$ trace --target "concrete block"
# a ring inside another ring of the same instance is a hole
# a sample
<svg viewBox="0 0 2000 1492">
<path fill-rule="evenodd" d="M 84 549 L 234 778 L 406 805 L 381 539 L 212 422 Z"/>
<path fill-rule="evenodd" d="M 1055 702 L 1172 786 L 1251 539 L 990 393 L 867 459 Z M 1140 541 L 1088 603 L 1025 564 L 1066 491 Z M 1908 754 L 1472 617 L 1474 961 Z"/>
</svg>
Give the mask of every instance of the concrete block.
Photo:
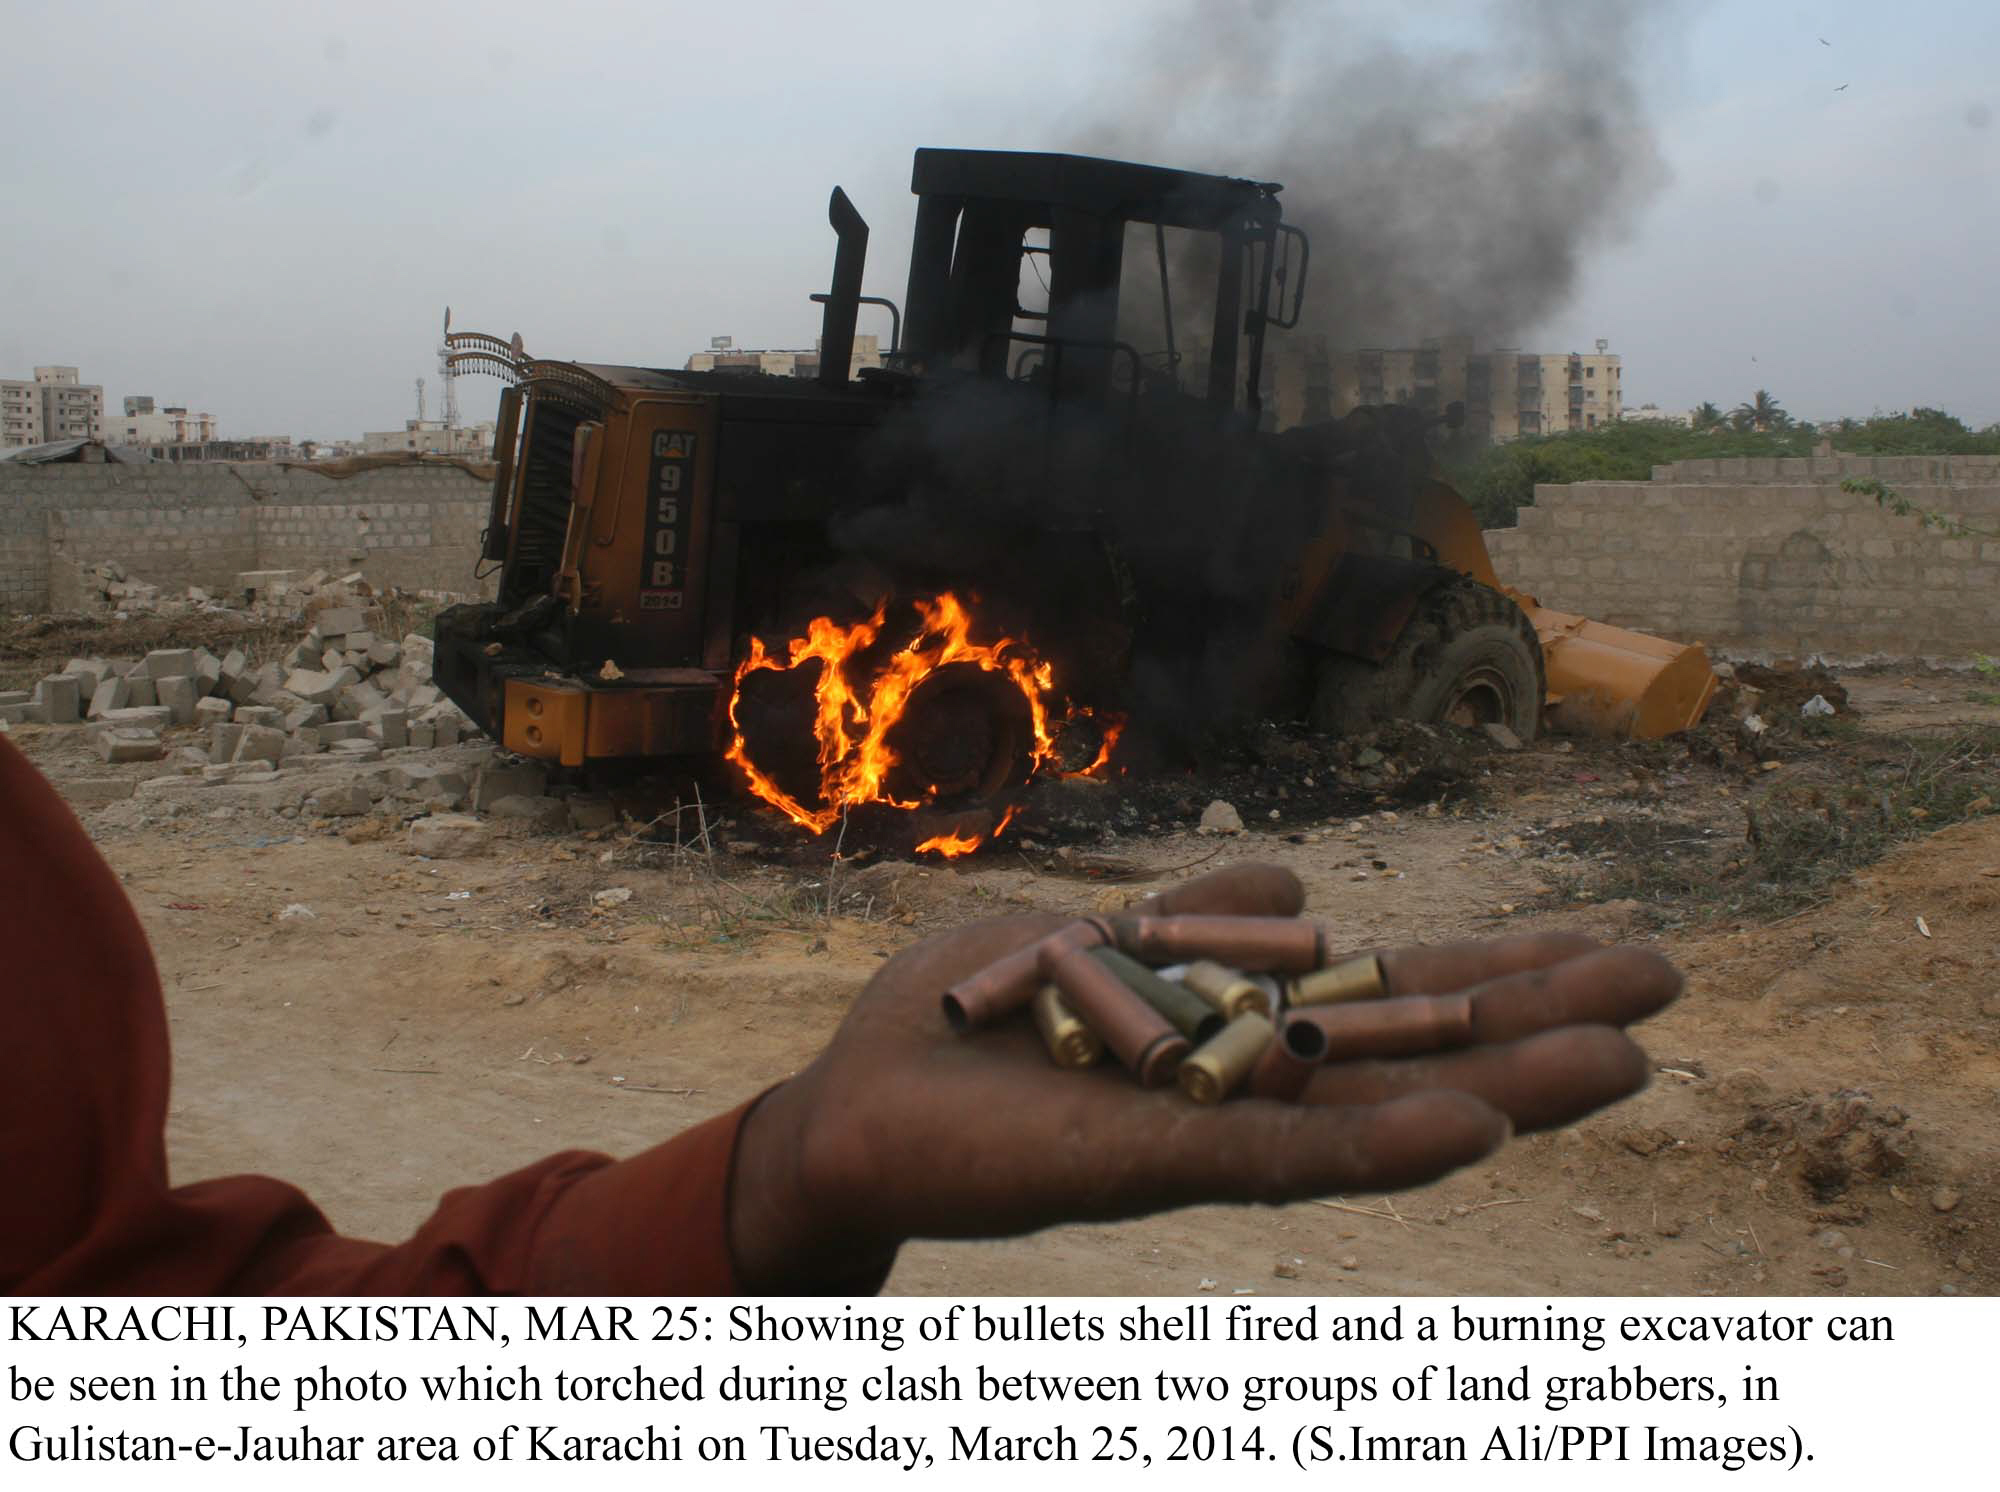
<svg viewBox="0 0 2000 1492">
<path fill-rule="evenodd" d="M 230 723 L 217 723 L 210 726 L 210 737 L 209 760 L 211 764 L 225 764 L 232 761 L 246 726 Z"/>
<path fill-rule="evenodd" d="M 162 649 L 149 652 L 142 662 L 148 676 L 155 680 L 170 677 L 191 677 L 195 671 L 195 655 L 191 649 Z"/>
<path fill-rule="evenodd" d="M 359 816 L 374 812 L 374 802 L 365 785 L 356 781 L 321 789 L 306 801 L 308 809 L 321 815 L 330 817 Z"/>
<path fill-rule="evenodd" d="M 157 704 L 157 697 L 154 680 L 148 675 L 135 673 L 124 679 L 128 689 L 128 703 L 133 706 L 151 706 Z"/>
<path fill-rule="evenodd" d="M 375 667 L 385 669 L 398 667 L 403 651 L 398 643 L 388 639 L 377 639 L 368 650 L 368 658 Z"/>
<path fill-rule="evenodd" d="M 25 705 L 31 701 L 32 695 L 30 691 L 22 690 L 0 691 L 0 706 Z"/>
<path fill-rule="evenodd" d="M 362 720 L 368 711 L 386 703 L 386 696 L 365 682 L 357 682 L 344 689 L 332 707 L 330 712 L 336 720 Z"/>
<path fill-rule="evenodd" d="M 365 740 L 367 736 L 366 728 L 358 721 L 329 721 L 316 728 L 321 742 L 329 745 L 348 740 Z"/>
<path fill-rule="evenodd" d="M 368 762 L 381 760 L 381 748 L 373 741 L 363 738 L 334 741 L 328 745 L 329 754 L 345 762 Z"/>
<path fill-rule="evenodd" d="M 123 763 L 156 760 L 165 754 L 157 732 L 133 728 L 114 728 L 101 731 L 97 738 L 97 748 L 102 759 L 108 763 Z"/>
<path fill-rule="evenodd" d="M 367 622 L 362 608 L 345 607 L 323 609 L 315 619 L 315 626 L 326 638 L 343 637 L 349 632 L 362 630 Z"/>
<path fill-rule="evenodd" d="M 331 672 L 345 667 L 345 655 L 339 647 L 327 646 L 320 651 L 320 665 L 323 670 Z"/>
<path fill-rule="evenodd" d="M 254 703 L 261 681 L 255 673 L 239 673 L 232 679 L 226 679 L 220 692 L 235 704 L 246 705 Z"/>
<path fill-rule="evenodd" d="M 205 729 L 218 724 L 226 723 L 231 719 L 234 708 L 227 699 L 212 696 L 197 700 L 193 713 L 193 724 Z"/>
<path fill-rule="evenodd" d="M 231 649 L 221 658 L 217 671 L 217 679 L 221 687 L 226 690 L 234 684 L 249 668 L 249 657 L 240 649 Z"/>
<path fill-rule="evenodd" d="M 36 687 L 33 701 L 41 706 L 44 720 L 50 725 L 71 725 L 79 723 L 81 701 L 80 682 L 74 675 L 60 674 L 43 677 Z"/>
<path fill-rule="evenodd" d="M 28 703 L 24 703 L 0 705 L 0 724 L 13 725 L 31 723 L 36 707 Z"/>
<path fill-rule="evenodd" d="M 433 749 L 436 743 L 435 727 L 431 724 L 419 721 L 410 723 L 408 727 L 409 735 L 409 743 L 414 749 Z"/>
<path fill-rule="evenodd" d="M 389 774 L 390 790 L 400 797 L 452 808 L 462 807 L 469 797 L 469 774 L 455 767 L 440 765 L 405 763 L 393 767 Z"/>
<path fill-rule="evenodd" d="M 252 724 L 239 727 L 242 732 L 231 758 L 232 762 L 261 761 L 275 766 L 281 760 L 286 742 L 286 735 L 277 728 Z"/>
<path fill-rule="evenodd" d="M 322 727 L 304 727 L 288 735 L 285 757 L 310 757 L 325 751 L 328 745 L 321 735 Z"/>
<path fill-rule="evenodd" d="M 156 732 L 166 729 L 171 723 L 171 711 L 164 706 L 153 705 L 149 706 L 129 706 L 103 713 L 96 722 L 101 728 L 118 728 L 150 730 Z"/>
<path fill-rule="evenodd" d="M 408 687 L 406 697 L 407 707 L 413 715 L 430 709 L 442 701 L 443 696 L 440 690 L 433 684 L 419 684 Z"/>
<path fill-rule="evenodd" d="M 350 653 L 359 653 L 365 657 L 377 641 L 375 634 L 365 628 L 359 628 L 343 635 L 342 642 L 343 651 Z"/>
<path fill-rule="evenodd" d="M 410 846 L 412 853 L 434 859 L 458 858 L 478 853 L 485 845 L 490 835 L 489 826 L 473 816 L 456 814 L 434 814 L 413 822 L 410 827 Z"/>
<path fill-rule="evenodd" d="M 132 798 L 138 783 L 129 778 L 67 778 L 57 783 L 59 790 L 70 803 L 80 806 L 94 806 L 109 802 Z"/>
<path fill-rule="evenodd" d="M 233 717 L 237 723 L 249 726 L 257 726 L 276 729 L 284 727 L 286 712 L 275 707 L 259 705 L 245 705 L 237 708 Z"/>
<path fill-rule="evenodd" d="M 207 702 L 199 699 L 193 677 L 189 676 L 171 677 L 155 679 L 155 688 L 160 704 L 171 711 L 173 725 L 187 725 L 195 723 L 196 704 Z"/>
<path fill-rule="evenodd" d="M 568 805 L 561 799 L 538 796 L 510 795 L 493 802 L 487 810 L 494 818 L 524 823 L 535 830 L 565 830 L 569 825 Z"/>
<path fill-rule="evenodd" d="M 474 779 L 472 803 L 475 811 L 486 812 L 504 798 L 516 796 L 541 798 L 546 792 L 546 770 L 539 765 L 529 761 L 481 768 Z"/>
<path fill-rule="evenodd" d="M 301 668 L 288 673 L 285 683 L 286 690 L 306 702 L 324 707 L 329 706 L 337 699 L 341 687 L 332 673 Z"/>
<path fill-rule="evenodd" d="M 103 660 L 95 659 L 71 658 L 62 671 L 79 679 L 80 698 L 86 706 L 94 696 L 97 689 L 109 672 L 109 667 Z"/>
<path fill-rule="evenodd" d="M 204 698 L 212 697 L 220 688 L 222 661 L 206 648 L 196 650 L 196 666 L 194 675 L 198 693 Z"/>
<path fill-rule="evenodd" d="M 324 704 L 314 703 L 303 703 L 286 713 L 282 726 L 289 732 L 297 732 L 304 729 L 316 727 L 326 723 L 328 719 L 328 712 Z"/>
<path fill-rule="evenodd" d="M 451 717 L 440 717 L 431 722 L 433 727 L 436 746 L 441 748 L 455 746 L 463 736 L 470 733 L 462 730 L 458 720 Z"/>
<path fill-rule="evenodd" d="M 393 705 L 385 702 L 364 712 L 361 721 L 371 738 L 379 742 L 385 750 L 402 748 L 408 744 L 406 712 Z"/>
</svg>

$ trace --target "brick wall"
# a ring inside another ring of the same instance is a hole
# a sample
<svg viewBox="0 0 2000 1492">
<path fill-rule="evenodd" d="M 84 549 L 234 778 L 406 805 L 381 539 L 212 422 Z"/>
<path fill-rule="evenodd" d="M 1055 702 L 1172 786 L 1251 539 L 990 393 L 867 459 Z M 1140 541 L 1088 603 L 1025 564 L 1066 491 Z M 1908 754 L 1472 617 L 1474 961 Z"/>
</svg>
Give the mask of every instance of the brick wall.
<svg viewBox="0 0 2000 1492">
<path fill-rule="evenodd" d="M 1970 527 L 2000 533 L 2000 457 L 1857 457 L 1690 460 L 1656 468 L 1651 481 L 1537 485 L 1535 506 L 1519 509 L 1518 527 L 1486 534 L 1500 578 L 1556 608 L 1685 641 L 1702 641 L 1726 657 L 1821 656 L 1833 662 L 1922 660 L 1956 666 L 1978 653 L 2000 654 L 2000 538 L 1950 538 L 1880 508 L 1872 496 L 1841 491 L 1845 477 L 1876 477 L 1922 509 L 1943 513 Z"/>
<path fill-rule="evenodd" d="M 0 463 L 0 607 L 13 612 L 75 607 L 82 592 L 81 579 L 96 565 L 115 561 L 132 577 L 171 590 L 192 584 L 227 591 L 240 571 L 262 569 L 362 570 L 377 584 L 491 594 L 473 578 L 478 538 L 487 516 L 488 485 L 453 467 L 388 467 L 337 480 L 310 471 L 266 463 L 165 465 L 62 464 L 34 466 Z"/>
</svg>

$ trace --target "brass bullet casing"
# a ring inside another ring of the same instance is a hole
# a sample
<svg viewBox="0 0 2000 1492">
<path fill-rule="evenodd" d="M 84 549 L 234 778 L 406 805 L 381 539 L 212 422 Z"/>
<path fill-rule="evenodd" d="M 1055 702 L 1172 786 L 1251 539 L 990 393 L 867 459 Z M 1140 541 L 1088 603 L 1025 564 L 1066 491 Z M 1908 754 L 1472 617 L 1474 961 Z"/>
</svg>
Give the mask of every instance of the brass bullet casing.
<svg viewBox="0 0 2000 1492">
<path fill-rule="evenodd" d="M 1044 970 L 1074 1010 L 1145 1087 L 1165 1085 L 1191 1046 L 1172 1024 L 1084 947 L 1045 947 Z"/>
<path fill-rule="evenodd" d="M 1108 921 L 1118 947 L 1129 955 L 1154 966 L 1210 959 L 1236 969 L 1257 972 L 1302 973 L 1317 969 L 1323 960 L 1323 938 L 1318 925 L 1296 918 L 1187 914 L 1170 916 L 1118 916 Z"/>
<path fill-rule="evenodd" d="M 1247 1012 L 1254 1012 L 1269 1018 L 1272 1014 L 1272 1001 L 1268 992 L 1259 984 L 1242 973 L 1211 960 L 1199 960 L 1186 968 L 1178 981 L 1194 992 L 1227 1018 L 1233 1019 Z"/>
<path fill-rule="evenodd" d="M 1170 980 L 1112 947 L 1095 947 L 1087 950 L 1089 956 L 1101 963 L 1145 1001 L 1167 1018 L 1182 1035 L 1197 1043 L 1206 1041 L 1226 1025 L 1225 1017 L 1194 992 Z"/>
<path fill-rule="evenodd" d="M 1275 1035 L 1275 1028 L 1266 1015 L 1252 1011 L 1237 1016 L 1224 1029 L 1194 1051 L 1182 1063 L 1176 1076 L 1181 1089 L 1194 1101 L 1205 1104 L 1219 1103 L 1241 1085 Z"/>
<path fill-rule="evenodd" d="M 1310 1006 L 1297 1011 L 1291 1019 L 1316 1024 L 1328 1038 L 1327 1062 L 1413 1055 L 1463 1045 L 1473 1038 L 1471 997 L 1466 994 L 1435 996 L 1416 995 L 1332 1005 Z"/>
<path fill-rule="evenodd" d="M 1288 983 L 1287 1003 L 1294 1007 L 1341 1003 L 1346 1001 L 1380 999 L 1388 994 L 1386 979 L 1379 958 L 1372 954 L 1345 960 L 1330 967 L 1299 976 Z"/>
<path fill-rule="evenodd" d="M 1110 942 L 1109 928 L 1098 919 L 1083 919 L 1055 931 L 1038 942 L 1012 952 L 948 988 L 941 997 L 944 1014 L 954 1029 L 964 1031 L 993 1023 L 1027 1005 L 1043 982 L 1042 949 L 1053 945 L 1060 948 L 1090 946 Z"/>
<path fill-rule="evenodd" d="M 1044 983 L 1032 998 L 1030 1007 L 1034 1021 L 1055 1064 L 1067 1068 L 1086 1068 L 1094 1065 L 1103 1057 L 1105 1042 L 1066 1004 L 1057 985 Z"/>
<path fill-rule="evenodd" d="M 1325 1061 L 1329 1043 L 1325 1032 L 1311 1020 L 1294 1017 L 1286 1020 L 1278 1031 L 1276 1039 L 1269 1043 L 1250 1073 L 1248 1087 L 1250 1094 L 1254 1097 L 1290 1102 L 1301 1095 L 1313 1074 Z"/>
</svg>

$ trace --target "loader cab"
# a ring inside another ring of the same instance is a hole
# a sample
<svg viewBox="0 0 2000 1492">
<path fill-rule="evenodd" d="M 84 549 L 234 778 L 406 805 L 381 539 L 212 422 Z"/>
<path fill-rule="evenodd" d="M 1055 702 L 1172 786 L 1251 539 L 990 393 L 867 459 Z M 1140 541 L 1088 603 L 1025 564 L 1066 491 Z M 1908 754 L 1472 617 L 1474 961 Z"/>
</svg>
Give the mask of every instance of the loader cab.
<svg viewBox="0 0 2000 1492">
<path fill-rule="evenodd" d="M 911 185 L 918 198 L 900 363 L 909 372 L 932 376 L 966 375 L 1040 386 L 1056 401 L 1170 398 L 1206 404 L 1222 417 L 1260 415 L 1260 370 L 1267 329 L 1296 326 L 1308 262 L 1305 235 L 1282 221 L 1277 185 L 1072 155 L 920 148 Z"/>
</svg>

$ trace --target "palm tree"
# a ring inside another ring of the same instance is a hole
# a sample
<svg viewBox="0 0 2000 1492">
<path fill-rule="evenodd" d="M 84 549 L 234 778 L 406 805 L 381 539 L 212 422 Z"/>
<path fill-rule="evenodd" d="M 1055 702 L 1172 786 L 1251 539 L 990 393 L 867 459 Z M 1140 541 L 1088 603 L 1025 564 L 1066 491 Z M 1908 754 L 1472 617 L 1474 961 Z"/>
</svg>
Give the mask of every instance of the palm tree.
<svg viewBox="0 0 2000 1492">
<path fill-rule="evenodd" d="M 1713 401 L 1705 401 L 1692 412 L 1691 422 L 1693 430 L 1703 432 L 1714 430 L 1724 422 L 1724 414 Z"/>
<path fill-rule="evenodd" d="M 1752 401 L 1741 405 L 1733 412 L 1732 421 L 1739 429 L 1753 429 L 1761 434 L 1776 428 L 1783 428 L 1790 423 L 1790 417 L 1767 390 L 1760 389 L 1754 392 Z"/>
</svg>

